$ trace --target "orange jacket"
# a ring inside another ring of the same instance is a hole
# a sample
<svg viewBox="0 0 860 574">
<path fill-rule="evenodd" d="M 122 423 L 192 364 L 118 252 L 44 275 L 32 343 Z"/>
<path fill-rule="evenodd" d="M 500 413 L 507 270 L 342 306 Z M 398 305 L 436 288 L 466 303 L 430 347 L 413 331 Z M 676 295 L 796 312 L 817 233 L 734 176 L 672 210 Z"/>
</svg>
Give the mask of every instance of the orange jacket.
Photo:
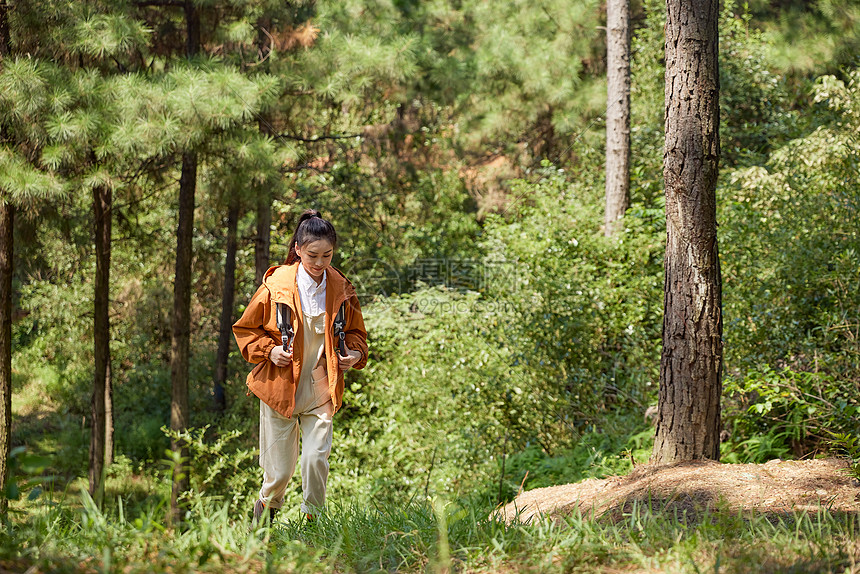
<svg viewBox="0 0 860 574">
<path fill-rule="evenodd" d="M 269 269 L 264 276 L 263 283 L 252 298 L 241 318 L 233 326 L 233 332 L 243 357 L 256 365 L 245 380 L 249 390 L 277 412 L 291 418 L 294 409 L 296 388 L 302 368 L 303 330 L 303 317 L 296 282 L 299 262 L 290 265 L 276 266 Z M 362 357 L 352 368 L 361 369 L 366 365 L 368 355 L 367 336 L 358 299 L 353 286 L 339 271 L 331 267 L 326 270 L 326 315 L 325 352 L 329 386 L 335 412 L 341 408 L 344 388 L 344 373 L 338 369 L 333 323 L 341 304 L 345 302 L 346 335 L 345 342 L 349 349 L 361 351 Z M 279 367 L 270 361 L 269 354 L 273 347 L 281 344 L 281 334 L 277 326 L 275 303 L 286 303 L 291 309 L 291 316 L 295 334 L 291 367 Z"/>
</svg>

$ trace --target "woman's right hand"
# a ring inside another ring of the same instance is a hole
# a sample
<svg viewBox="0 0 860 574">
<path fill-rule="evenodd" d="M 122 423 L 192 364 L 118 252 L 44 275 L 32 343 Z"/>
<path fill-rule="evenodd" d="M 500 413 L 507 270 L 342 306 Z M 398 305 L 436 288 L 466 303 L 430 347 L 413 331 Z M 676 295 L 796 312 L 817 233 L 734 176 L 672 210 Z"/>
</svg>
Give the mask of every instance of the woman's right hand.
<svg viewBox="0 0 860 574">
<path fill-rule="evenodd" d="M 277 344 L 270 352 L 269 357 L 272 363 L 280 367 L 286 367 L 292 362 L 292 353 L 284 351 L 283 346 Z"/>
</svg>

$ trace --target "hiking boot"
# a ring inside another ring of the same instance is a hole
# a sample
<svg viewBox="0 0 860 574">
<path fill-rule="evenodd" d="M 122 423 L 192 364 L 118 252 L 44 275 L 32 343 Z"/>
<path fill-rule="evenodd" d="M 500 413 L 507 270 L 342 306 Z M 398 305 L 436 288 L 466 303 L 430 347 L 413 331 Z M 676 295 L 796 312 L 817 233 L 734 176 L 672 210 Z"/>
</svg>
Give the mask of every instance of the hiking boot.
<svg viewBox="0 0 860 574">
<path fill-rule="evenodd" d="M 266 509 L 268 508 L 269 520 L 270 523 L 273 523 L 276 515 L 279 509 L 272 507 L 268 507 L 267 504 L 263 501 L 258 499 L 255 503 L 253 512 L 254 516 L 254 524 L 260 524 L 263 519 Z"/>
</svg>

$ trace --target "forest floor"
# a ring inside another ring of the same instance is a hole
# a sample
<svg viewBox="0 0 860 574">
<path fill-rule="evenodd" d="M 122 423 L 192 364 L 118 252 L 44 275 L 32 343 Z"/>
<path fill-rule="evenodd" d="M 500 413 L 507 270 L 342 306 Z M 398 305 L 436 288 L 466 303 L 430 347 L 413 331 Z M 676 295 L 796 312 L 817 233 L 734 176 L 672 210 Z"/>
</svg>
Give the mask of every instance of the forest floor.
<svg viewBox="0 0 860 574">
<path fill-rule="evenodd" d="M 537 516 L 562 517 L 578 509 L 582 514 L 614 520 L 630 512 L 635 504 L 659 512 L 669 512 L 689 522 L 697 523 L 701 514 L 722 511 L 763 514 L 776 517 L 792 515 L 800 511 L 817 512 L 823 509 L 833 513 L 857 514 L 860 510 L 860 482 L 847 474 L 847 462 L 836 459 L 785 461 L 777 459 L 763 464 L 725 464 L 712 461 L 691 462 L 660 466 L 646 465 L 637 466 L 629 475 L 587 480 L 578 483 L 534 489 L 522 493 L 514 500 L 496 512 L 509 523 L 516 520 L 526 524 Z"/>
</svg>

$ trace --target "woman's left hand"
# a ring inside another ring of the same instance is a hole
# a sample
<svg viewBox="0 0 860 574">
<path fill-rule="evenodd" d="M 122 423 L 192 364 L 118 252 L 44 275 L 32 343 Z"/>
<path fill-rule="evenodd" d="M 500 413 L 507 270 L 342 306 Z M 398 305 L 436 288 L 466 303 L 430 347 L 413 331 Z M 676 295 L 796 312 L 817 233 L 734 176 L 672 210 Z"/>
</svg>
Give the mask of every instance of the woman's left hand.
<svg viewBox="0 0 860 574">
<path fill-rule="evenodd" d="M 338 366 L 341 371 L 346 371 L 359 361 L 361 357 L 361 353 L 356 350 L 347 349 L 347 356 L 341 355 L 338 351 Z"/>
</svg>

